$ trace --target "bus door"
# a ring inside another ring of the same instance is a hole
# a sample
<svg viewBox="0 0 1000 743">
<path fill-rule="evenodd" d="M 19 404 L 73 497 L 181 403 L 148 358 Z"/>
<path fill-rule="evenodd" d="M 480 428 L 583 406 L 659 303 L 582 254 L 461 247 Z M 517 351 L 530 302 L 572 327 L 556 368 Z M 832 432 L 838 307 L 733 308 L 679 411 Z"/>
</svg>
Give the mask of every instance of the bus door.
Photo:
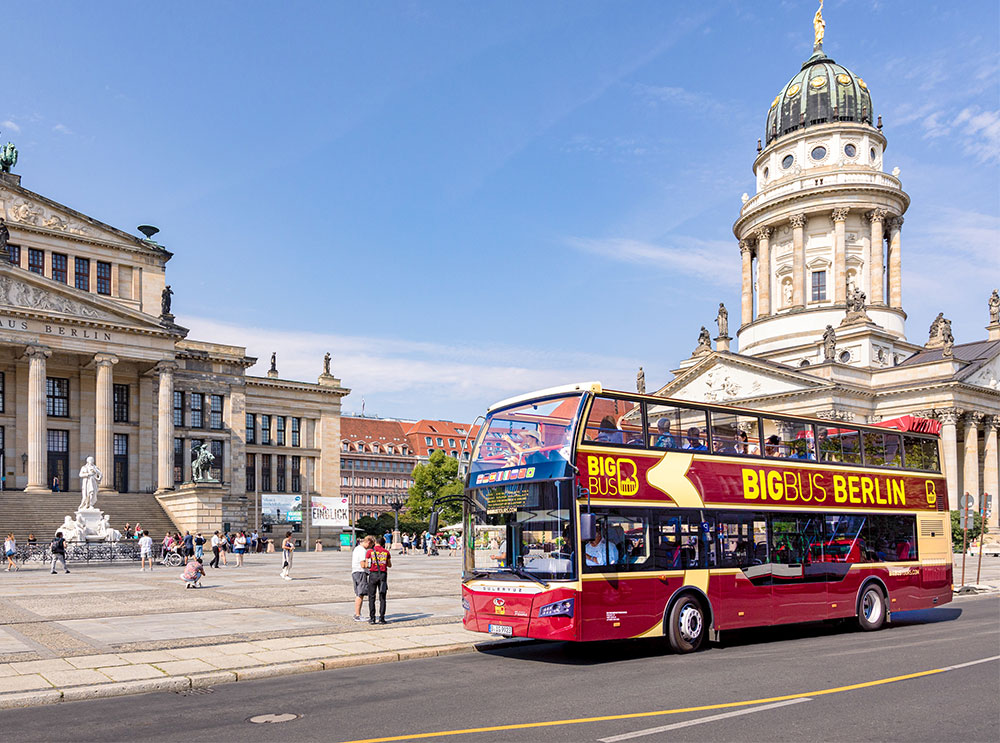
<svg viewBox="0 0 1000 743">
<path fill-rule="evenodd" d="M 732 629 L 770 624 L 772 615 L 771 568 L 768 558 L 767 514 L 744 511 L 719 511 L 716 518 L 718 565 L 720 569 L 710 582 L 710 593 L 715 621 L 719 629 Z"/>
<path fill-rule="evenodd" d="M 655 569 L 649 513 L 644 509 L 609 509 L 595 509 L 599 542 L 588 542 L 583 545 L 583 617 L 582 640 L 628 638 L 644 633 L 661 622 L 667 591 L 665 582 L 649 572 Z"/>
<path fill-rule="evenodd" d="M 774 513 L 770 520 L 770 552 L 772 583 L 772 622 L 779 623 L 814 621 L 826 618 L 828 604 L 826 567 L 824 561 L 824 524 L 822 514 L 792 514 Z"/>
</svg>

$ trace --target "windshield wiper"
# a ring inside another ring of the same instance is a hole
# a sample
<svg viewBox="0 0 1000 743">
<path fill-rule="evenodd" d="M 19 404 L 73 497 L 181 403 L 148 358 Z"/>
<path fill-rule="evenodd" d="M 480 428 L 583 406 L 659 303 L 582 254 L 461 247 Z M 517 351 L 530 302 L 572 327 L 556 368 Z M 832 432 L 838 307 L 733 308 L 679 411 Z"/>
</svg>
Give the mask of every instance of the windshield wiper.
<svg viewBox="0 0 1000 743">
<path fill-rule="evenodd" d="M 514 575 L 531 580 L 541 585 L 545 588 L 548 588 L 548 583 L 539 578 L 523 568 L 519 568 L 515 567 L 510 570 Z"/>
</svg>

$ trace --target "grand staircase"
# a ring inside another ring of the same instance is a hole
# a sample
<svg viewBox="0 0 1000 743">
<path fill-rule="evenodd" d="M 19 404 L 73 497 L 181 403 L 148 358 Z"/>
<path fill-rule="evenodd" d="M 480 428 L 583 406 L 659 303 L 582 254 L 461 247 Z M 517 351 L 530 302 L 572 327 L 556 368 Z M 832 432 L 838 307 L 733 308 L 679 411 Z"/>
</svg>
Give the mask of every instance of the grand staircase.
<svg viewBox="0 0 1000 743">
<path fill-rule="evenodd" d="M 33 533 L 39 542 L 44 544 L 52 537 L 67 515 L 73 517 L 81 499 L 81 493 L 26 494 L 20 491 L 0 491 L 0 536 L 12 532 L 19 543 L 27 539 L 28 533 Z M 157 543 L 167 531 L 174 532 L 179 530 L 152 494 L 109 494 L 99 496 L 96 505 L 109 516 L 111 526 L 124 533 L 125 522 L 129 522 L 133 527 L 138 520 L 144 530 L 148 529 Z"/>
</svg>

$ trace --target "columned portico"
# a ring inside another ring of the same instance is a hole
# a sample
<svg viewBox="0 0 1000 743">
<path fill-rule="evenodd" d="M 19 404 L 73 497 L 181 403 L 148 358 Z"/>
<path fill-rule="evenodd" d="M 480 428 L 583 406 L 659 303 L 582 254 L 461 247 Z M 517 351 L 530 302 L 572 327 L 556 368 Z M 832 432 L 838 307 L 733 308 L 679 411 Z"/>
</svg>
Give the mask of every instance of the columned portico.
<svg viewBox="0 0 1000 743">
<path fill-rule="evenodd" d="M 884 275 L 885 271 L 883 255 L 884 223 L 887 213 L 886 209 L 879 208 L 871 211 L 869 217 L 871 225 L 870 242 L 870 272 L 869 276 L 870 284 L 870 292 L 869 303 L 874 304 L 884 304 Z"/>
<path fill-rule="evenodd" d="M 963 465 L 963 492 L 969 493 L 975 497 L 976 507 L 979 503 L 979 463 L 978 424 L 983 420 L 984 416 L 981 412 L 971 412 L 966 414 L 964 422 L 965 429 Z"/>
<path fill-rule="evenodd" d="M 115 492 L 113 472 L 114 455 L 113 442 L 113 367 L 118 361 L 118 357 L 111 354 L 98 354 L 93 358 L 96 370 L 95 439 L 95 461 L 103 476 L 99 488 L 99 493 Z"/>
<path fill-rule="evenodd" d="M 740 248 L 742 264 L 742 284 L 741 307 L 741 324 L 745 325 L 753 321 L 752 283 L 752 250 L 747 240 L 741 240 L 739 244 Z"/>
<path fill-rule="evenodd" d="M 174 374 L 177 364 L 171 361 L 163 361 L 156 365 L 159 385 L 157 411 L 157 494 L 174 489 L 174 421 L 173 416 Z"/>
<path fill-rule="evenodd" d="M 890 235 L 888 253 L 888 272 L 889 306 L 898 308 L 902 308 L 901 291 L 901 230 L 904 220 L 903 216 L 896 216 L 889 221 Z"/>
<path fill-rule="evenodd" d="M 46 361 L 51 355 L 51 350 L 45 346 L 29 345 L 24 354 L 29 359 L 28 383 L 28 459 L 26 492 L 50 492 L 47 481 L 47 457 L 46 434 L 47 425 L 46 402 Z"/>
<path fill-rule="evenodd" d="M 792 259 L 793 275 L 792 307 L 801 308 L 805 306 L 804 297 L 805 284 L 804 271 L 805 262 L 804 245 L 804 227 L 806 223 L 806 214 L 795 214 L 790 219 L 793 236 L 793 255 Z"/>
<path fill-rule="evenodd" d="M 758 317 L 768 317 L 771 313 L 770 283 L 771 279 L 769 239 L 773 229 L 769 227 L 764 227 L 757 230 L 758 278 Z"/>
<path fill-rule="evenodd" d="M 988 521 L 991 532 L 996 533 L 996 527 L 1000 521 L 1000 510 L 998 510 L 998 498 L 1000 494 L 1000 463 L 998 463 L 998 427 L 1000 427 L 1000 416 L 987 416 L 984 421 L 985 426 L 984 461 L 984 491 L 993 496 L 993 508 L 992 513 Z"/>
<path fill-rule="evenodd" d="M 838 208 L 833 210 L 832 217 L 835 229 L 834 240 L 834 303 L 840 305 L 846 303 L 846 223 L 849 213 L 849 208 Z"/>
<path fill-rule="evenodd" d="M 958 499 L 961 494 L 958 491 L 957 422 L 963 411 L 956 408 L 950 408 L 935 411 L 936 416 L 942 423 L 941 436 L 941 444 L 944 472 L 947 484 L 949 497 L 949 508 L 957 507 Z"/>
</svg>

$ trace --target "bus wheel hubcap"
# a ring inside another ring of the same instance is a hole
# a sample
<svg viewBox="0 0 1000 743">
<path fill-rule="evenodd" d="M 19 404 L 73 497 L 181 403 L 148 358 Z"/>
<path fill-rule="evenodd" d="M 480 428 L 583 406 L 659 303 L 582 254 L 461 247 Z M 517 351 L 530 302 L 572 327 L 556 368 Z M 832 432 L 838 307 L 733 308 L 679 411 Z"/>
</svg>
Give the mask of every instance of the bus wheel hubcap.
<svg viewBox="0 0 1000 743">
<path fill-rule="evenodd" d="M 871 622 L 877 621 L 880 615 L 881 610 L 880 605 L 879 598 L 874 591 L 868 591 L 865 595 L 863 609 L 866 619 Z"/>
<path fill-rule="evenodd" d="M 693 642 L 699 638 L 702 632 L 702 616 L 700 611 L 694 606 L 689 604 L 681 610 L 679 620 L 679 628 L 682 638 L 687 642 Z"/>
</svg>

